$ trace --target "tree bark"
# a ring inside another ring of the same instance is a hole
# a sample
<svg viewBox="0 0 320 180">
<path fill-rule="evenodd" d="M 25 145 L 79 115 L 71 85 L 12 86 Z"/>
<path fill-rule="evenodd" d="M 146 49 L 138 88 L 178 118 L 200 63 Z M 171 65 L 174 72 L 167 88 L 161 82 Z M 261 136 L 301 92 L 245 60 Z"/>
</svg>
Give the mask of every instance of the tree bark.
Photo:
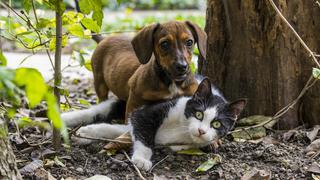
<svg viewBox="0 0 320 180">
<path fill-rule="evenodd" d="M 11 148 L 7 135 L 7 127 L 5 121 L 0 116 L 0 178 L 1 180 L 3 179 L 18 180 L 22 179 L 16 164 L 15 157 Z"/>
<path fill-rule="evenodd" d="M 248 104 L 244 116 L 257 114 L 272 115 L 296 98 L 311 74 L 312 69 L 315 65 L 291 31 L 281 20 L 267 0 L 255 1 L 257 0 L 208 0 L 208 4 L 206 25 L 205 29 L 208 35 L 207 57 L 207 61 L 203 63 L 199 61 L 199 69 L 200 73 L 209 76 L 223 91 L 228 99 L 235 99 L 240 97 L 244 97 L 248 98 Z M 284 15 L 313 51 L 320 52 L 320 37 L 319 33 L 320 25 L 320 9 L 314 1 L 287 0 L 275 0 L 275 2 Z M 280 120 L 277 127 L 281 129 L 290 129 L 302 124 L 312 125 L 320 123 L 320 84 L 318 83 L 311 88 L 298 104 L 294 107 L 285 115 Z"/>
<path fill-rule="evenodd" d="M 56 43 L 55 54 L 54 83 L 54 92 L 59 109 L 60 107 L 60 94 L 59 87 L 61 84 L 62 75 L 61 74 L 61 60 L 62 40 L 62 18 L 61 16 L 62 12 L 60 12 L 61 7 L 61 3 L 64 1 L 58 0 L 56 2 Z M 56 129 L 54 126 L 53 133 L 53 145 L 56 150 L 60 149 L 61 145 L 61 138 L 59 129 Z"/>
</svg>

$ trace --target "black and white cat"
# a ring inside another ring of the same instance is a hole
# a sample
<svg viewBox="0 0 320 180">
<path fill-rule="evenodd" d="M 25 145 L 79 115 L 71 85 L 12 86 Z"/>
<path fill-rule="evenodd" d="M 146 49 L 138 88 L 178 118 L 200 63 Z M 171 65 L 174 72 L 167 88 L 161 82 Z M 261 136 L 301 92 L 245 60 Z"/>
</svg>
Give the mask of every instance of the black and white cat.
<svg viewBox="0 0 320 180">
<path fill-rule="evenodd" d="M 152 166 L 151 158 L 153 153 L 152 150 L 155 145 L 160 144 L 184 144 L 181 146 L 175 146 L 170 149 L 177 150 L 186 149 L 205 146 L 209 144 L 213 141 L 227 134 L 232 128 L 239 115 L 245 106 L 247 100 L 241 99 L 231 103 L 227 102 L 223 96 L 215 88 L 211 86 L 210 80 L 206 78 L 201 81 L 195 94 L 191 97 L 181 97 L 157 104 L 144 106 L 132 112 L 130 116 L 130 124 L 126 125 L 101 123 L 103 124 L 93 124 L 81 128 L 76 132 L 81 136 L 107 138 L 115 138 L 124 133 L 130 131 L 134 145 L 133 150 L 132 160 L 139 169 L 149 170 Z M 92 140 L 77 138 L 76 141 L 81 144 L 91 143 Z"/>
</svg>

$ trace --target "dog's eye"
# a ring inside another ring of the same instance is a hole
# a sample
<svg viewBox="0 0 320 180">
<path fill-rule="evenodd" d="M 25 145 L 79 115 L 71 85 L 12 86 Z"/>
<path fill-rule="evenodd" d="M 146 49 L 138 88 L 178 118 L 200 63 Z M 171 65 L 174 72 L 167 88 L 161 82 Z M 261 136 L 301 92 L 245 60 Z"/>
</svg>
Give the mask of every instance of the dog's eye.
<svg viewBox="0 0 320 180">
<path fill-rule="evenodd" d="M 186 46 L 191 47 L 193 45 L 193 41 L 190 39 L 186 41 Z"/>
<path fill-rule="evenodd" d="M 218 121 L 216 120 L 212 122 L 212 127 L 216 129 L 220 128 L 221 127 L 221 123 Z"/>
<path fill-rule="evenodd" d="M 203 118 L 203 112 L 199 111 L 198 110 L 195 114 L 195 117 L 200 120 L 204 119 Z"/>
<path fill-rule="evenodd" d="M 167 41 L 163 41 L 163 43 L 162 41 L 160 45 L 163 50 L 168 50 L 169 48 L 169 42 Z"/>
</svg>

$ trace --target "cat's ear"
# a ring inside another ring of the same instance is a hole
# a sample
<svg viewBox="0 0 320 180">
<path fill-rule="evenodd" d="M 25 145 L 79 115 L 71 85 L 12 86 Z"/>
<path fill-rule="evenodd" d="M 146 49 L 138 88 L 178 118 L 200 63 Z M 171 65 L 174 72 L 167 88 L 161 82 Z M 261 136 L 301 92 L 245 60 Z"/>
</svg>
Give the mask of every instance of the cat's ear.
<svg viewBox="0 0 320 180">
<path fill-rule="evenodd" d="M 198 87 L 193 97 L 196 98 L 200 98 L 200 97 L 204 98 L 208 97 L 212 95 L 211 84 L 210 80 L 208 78 L 204 78 L 198 86 Z"/>
<path fill-rule="evenodd" d="M 234 118 L 237 119 L 240 114 L 245 107 L 247 102 L 247 100 L 245 99 L 239 99 L 229 104 L 229 108 Z"/>
</svg>

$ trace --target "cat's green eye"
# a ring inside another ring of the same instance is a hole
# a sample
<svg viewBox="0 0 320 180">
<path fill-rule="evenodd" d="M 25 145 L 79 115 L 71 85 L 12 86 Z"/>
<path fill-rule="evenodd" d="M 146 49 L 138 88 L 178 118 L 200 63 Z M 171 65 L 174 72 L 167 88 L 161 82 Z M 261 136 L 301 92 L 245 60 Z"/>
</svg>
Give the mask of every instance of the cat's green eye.
<svg viewBox="0 0 320 180">
<path fill-rule="evenodd" d="M 221 123 L 218 121 L 213 121 L 212 123 L 212 127 L 216 129 L 220 128 L 221 127 Z"/>
<path fill-rule="evenodd" d="M 200 120 L 204 119 L 203 118 L 203 112 L 199 111 L 198 110 L 195 114 L 195 117 Z"/>
</svg>

